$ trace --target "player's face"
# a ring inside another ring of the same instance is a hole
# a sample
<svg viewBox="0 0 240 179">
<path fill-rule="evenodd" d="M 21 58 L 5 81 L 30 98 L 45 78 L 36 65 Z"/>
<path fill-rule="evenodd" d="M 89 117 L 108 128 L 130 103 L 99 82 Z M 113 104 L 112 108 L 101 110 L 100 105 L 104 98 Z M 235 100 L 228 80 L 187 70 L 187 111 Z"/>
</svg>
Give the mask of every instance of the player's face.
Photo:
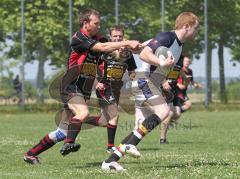
<svg viewBox="0 0 240 179">
<path fill-rule="evenodd" d="M 196 22 L 193 26 L 189 26 L 188 29 L 187 34 L 187 38 L 190 40 L 194 39 L 199 29 L 199 22 Z"/>
<path fill-rule="evenodd" d="M 97 34 L 100 28 L 100 21 L 99 17 L 93 14 L 91 16 L 90 14 L 90 19 L 86 24 L 86 28 L 89 33 L 90 36 L 93 36 Z"/>
<path fill-rule="evenodd" d="M 186 57 L 185 56 L 183 63 L 184 68 L 185 67 L 189 67 L 190 63 L 190 59 Z"/>
<path fill-rule="evenodd" d="M 111 37 L 110 38 L 112 42 L 116 42 L 123 41 L 123 32 L 122 31 L 114 30 L 111 32 Z"/>
</svg>

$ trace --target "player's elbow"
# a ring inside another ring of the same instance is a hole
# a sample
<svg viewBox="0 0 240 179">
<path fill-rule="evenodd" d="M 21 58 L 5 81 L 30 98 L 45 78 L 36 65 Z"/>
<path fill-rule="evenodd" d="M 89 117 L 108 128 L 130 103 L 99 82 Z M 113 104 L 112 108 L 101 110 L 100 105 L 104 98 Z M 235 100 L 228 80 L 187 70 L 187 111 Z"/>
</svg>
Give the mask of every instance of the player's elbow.
<svg viewBox="0 0 240 179">
<path fill-rule="evenodd" d="M 145 60 L 147 59 L 147 56 L 145 51 L 143 50 L 139 55 L 140 59 Z"/>
</svg>

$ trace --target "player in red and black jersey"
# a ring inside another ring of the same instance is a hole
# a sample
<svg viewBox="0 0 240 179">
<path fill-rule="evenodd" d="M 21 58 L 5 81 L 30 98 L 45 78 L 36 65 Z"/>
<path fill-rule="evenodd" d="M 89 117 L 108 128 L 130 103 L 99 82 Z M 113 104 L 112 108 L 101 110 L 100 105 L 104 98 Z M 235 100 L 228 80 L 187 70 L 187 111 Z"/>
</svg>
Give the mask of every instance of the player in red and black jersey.
<svg viewBox="0 0 240 179">
<path fill-rule="evenodd" d="M 68 122 L 67 131 L 65 131 L 60 128 L 48 134 L 35 146 L 28 151 L 24 156 L 24 161 L 33 164 L 39 163 L 37 156 L 44 151 L 51 147 L 57 142 L 64 140 L 64 144 L 60 151 L 63 156 L 76 151 L 80 148 L 80 144 L 75 143 L 76 138 L 81 129 L 81 125 L 89 115 L 88 106 L 88 100 L 91 94 L 92 87 L 95 79 L 99 58 L 102 53 L 109 53 L 119 49 L 122 47 L 127 47 L 134 50 L 139 48 L 140 44 L 138 41 L 107 42 L 105 43 L 100 42 L 100 38 L 97 34 L 100 27 L 100 16 L 99 12 L 93 9 L 87 9 L 79 13 L 80 30 L 74 34 L 70 47 L 70 56 L 68 62 L 68 67 L 66 73 L 62 78 L 60 87 L 62 100 L 68 107 L 73 115 L 71 117 Z"/>
<path fill-rule="evenodd" d="M 106 126 L 107 128 L 108 137 L 107 152 L 113 152 L 115 148 L 114 145 L 114 141 L 117 127 L 118 119 L 118 104 L 120 96 L 120 91 L 123 85 L 122 78 L 127 69 L 130 79 L 135 77 L 135 70 L 137 67 L 132 53 L 130 49 L 124 47 L 120 49 L 113 52 L 109 54 L 104 54 L 102 58 L 103 60 L 98 69 L 98 73 L 96 89 L 96 94 L 98 98 L 100 106 L 102 110 L 102 115 L 98 117 L 90 119 L 85 122 L 96 126 Z M 123 27 L 119 26 L 114 26 L 110 28 L 110 42 L 118 42 L 123 41 L 124 35 L 124 31 Z"/>
<path fill-rule="evenodd" d="M 175 109 L 170 111 L 170 113 L 168 117 L 163 122 L 161 127 L 161 131 L 160 144 L 164 144 L 169 142 L 167 142 L 167 137 L 168 127 L 171 121 L 175 121 L 179 119 L 182 113 L 191 108 L 191 103 L 187 95 L 187 89 L 189 84 L 196 88 L 201 88 L 201 86 L 200 84 L 195 82 L 193 78 L 193 73 L 191 69 L 189 67 L 190 63 L 190 59 L 184 55 L 183 60 L 182 74 L 178 77 L 177 82 L 175 89 L 176 89 L 176 94 L 174 98 L 174 103 Z"/>
<path fill-rule="evenodd" d="M 178 84 L 177 82 L 178 89 L 177 91 L 178 95 L 178 99 L 181 105 L 181 112 L 183 112 L 191 108 L 191 103 L 188 96 L 187 95 L 187 90 L 190 83 L 194 88 L 198 88 L 196 89 L 203 87 L 200 84 L 194 81 L 193 74 L 192 70 L 189 67 L 190 63 L 190 59 L 189 58 L 185 56 L 184 59 L 183 63 L 183 67 L 182 69 L 185 75 L 185 77 L 180 76 L 178 79 Z"/>
</svg>

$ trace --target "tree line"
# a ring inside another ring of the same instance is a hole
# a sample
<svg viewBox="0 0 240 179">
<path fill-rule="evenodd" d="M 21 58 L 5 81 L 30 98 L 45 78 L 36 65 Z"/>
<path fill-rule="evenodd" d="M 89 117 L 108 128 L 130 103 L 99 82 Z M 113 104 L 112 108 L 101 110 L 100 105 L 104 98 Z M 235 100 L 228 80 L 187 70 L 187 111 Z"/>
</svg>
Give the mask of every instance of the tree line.
<svg viewBox="0 0 240 179">
<path fill-rule="evenodd" d="M 44 87 L 44 65 L 48 60 L 59 69 L 64 69 L 66 65 L 68 54 L 69 34 L 71 34 L 79 29 L 78 20 L 78 11 L 87 8 L 94 8 L 101 12 L 102 17 L 101 30 L 101 34 L 107 34 L 107 28 L 115 24 L 115 0 L 72 0 L 72 11 L 73 23 L 72 21 L 73 32 L 69 32 L 69 1 L 65 0 L 24 0 L 25 34 L 25 63 L 29 63 L 33 61 L 38 61 L 37 84 L 38 91 L 42 91 Z M 227 103 L 227 98 L 224 69 L 224 61 L 230 60 L 238 64 L 240 57 L 240 25 L 239 21 L 240 17 L 240 0 L 208 0 L 208 55 L 207 64 L 209 88 L 208 97 L 212 101 L 211 73 L 212 65 L 212 49 L 218 48 L 218 53 L 221 102 Z M 142 42 L 151 38 L 162 29 L 161 18 L 161 1 L 157 0 L 150 0 L 146 1 L 138 0 L 119 0 L 119 24 L 124 26 L 126 30 L 126 36 L 130 39 L 137 39 Z M 19 62 L 21 54 L 21 7 L 20 9 L 21 0 L 1 0 L 0 5 L 0 17 L 1 21 L 0 32 L 0 47 L 1 54 L 0 62 L 12 58 Z M 204 52 L 204 0 L 169 0 L 165 2 L 165 14 L 164 19 L 166 31 L 173 29 L 174 21 L 178 14 L 183 11 L 192 11 L 200 17 L 200 31 L 196 41 L 189 44 L 184 47 L 184 53 L 191 57 L 199 58 L 199 54 Z M 233 58 L 231 59 L 224 59 L 224 48 L 229 48 Z M 43 96 L 39 95 L 39 101 L 43 103 Z"/>
</svg>

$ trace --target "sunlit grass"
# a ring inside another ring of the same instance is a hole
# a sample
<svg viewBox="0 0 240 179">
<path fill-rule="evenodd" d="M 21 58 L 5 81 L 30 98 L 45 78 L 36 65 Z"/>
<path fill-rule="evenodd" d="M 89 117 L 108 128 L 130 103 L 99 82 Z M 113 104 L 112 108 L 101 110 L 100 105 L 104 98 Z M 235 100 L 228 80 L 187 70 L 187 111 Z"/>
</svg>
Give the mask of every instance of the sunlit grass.
<svg viewBox="0 0 240 179">
<path fill-rule="evenodd" d="M 153 178 L 236 178 L 240 176 L 240 146 L 239 141 L 240 135 L 239 130 L 240 122 L 239 118 L 240 114 L 238 111 L 225 112 L 185 112 L 175 129 L 171 127 L 168 138 L 170 143 L 166 145 L 159 145 L 159 127 L 151 133 L 140 143 L 138 147 L 142 154 L 141 159 L 134 159 L 127 156 L 119 161 L 128 171 L 123 173 L 109 172 L 103 172 L 100 168 L 102 161 L 109 156 L 105 151 L 106 139 L 106 128 L 96 128 L 82 131 L 78 138 L 78 142 L 81 143 L 82 147 L 79 152 L 63 157 L 60 155 L 59 150 L 62 144 L 58 144 L 48 151 L 40 155 L 42 164 L 37 166 L 32 166 L 25 163 L 22 159 L 24 153 L 42 137 L 48 132 L 55 129 L 54 118 L 54 114 L 1 114 L 0 117 L 1 124 L 0 129 L 1 133 L 0 138 L 0 159 L 1 163 L 0 172 L 0 178 Z M 134 116 L 126 114 L 120 114 L 120 124 L 117 130 L 117 134 L 116 143 L 119 143 L 123 137 L 129 133 L 133 127 L 134 121 Z"/>
</svg>

